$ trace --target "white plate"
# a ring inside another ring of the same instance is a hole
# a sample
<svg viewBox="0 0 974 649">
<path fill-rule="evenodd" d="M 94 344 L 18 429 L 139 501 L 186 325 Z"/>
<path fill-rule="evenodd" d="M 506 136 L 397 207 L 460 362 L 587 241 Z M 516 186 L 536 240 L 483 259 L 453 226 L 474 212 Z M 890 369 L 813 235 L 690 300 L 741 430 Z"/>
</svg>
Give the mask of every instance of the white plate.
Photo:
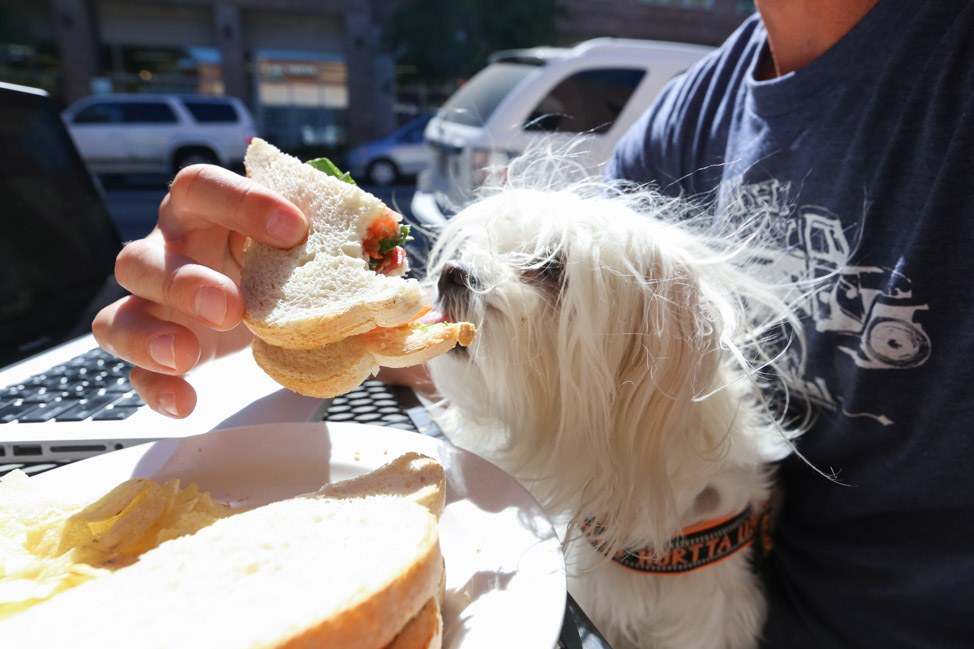
<svg viewBox="0 0 974 649">
<path fill-rule="evenodd" d="M 214 431 L 198 436 L 154 442 L 80 461 L 36 476 L 32 479 L 94 500 L 128 478 L 143 477 L 164 480 L 176 477 L 210 492 L 215 499 L 235 507 L 253 507 L 318 489 L 324 483 L 345 479 L 378 467 L 405 452 L 417 451 L 438 459 L 447 475 L 446 507 L 440 523 L 441 548 L 446 563 L 447 597 L 444 606 L 444 649 L 496 649 L 500 647 L 552 648 L 556 645 L 563 619 L 566 596 L 565 568 L 559 540 L 552 525 L 536 501 L 511 477 L 484 459 L 433 438 L 389 428 L 339 423 L 310 423 L 254 426 Z"/>
</svg>

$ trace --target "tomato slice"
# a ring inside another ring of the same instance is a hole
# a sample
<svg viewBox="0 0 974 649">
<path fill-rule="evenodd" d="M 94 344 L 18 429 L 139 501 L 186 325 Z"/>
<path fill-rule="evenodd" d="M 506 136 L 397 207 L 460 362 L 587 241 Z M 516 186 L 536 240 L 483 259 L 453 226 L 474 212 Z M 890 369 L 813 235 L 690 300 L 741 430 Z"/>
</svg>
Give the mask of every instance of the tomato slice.
<svg viewBox="0 0 974 649">
<path fill-rule="evenodd" d="M 382 274 L 387 274 L 402 267 L 406 259 L 406 254 L 404 248 L 397 246 L 382 256 L 376 267 L 376 272 Z"/>
</svg>

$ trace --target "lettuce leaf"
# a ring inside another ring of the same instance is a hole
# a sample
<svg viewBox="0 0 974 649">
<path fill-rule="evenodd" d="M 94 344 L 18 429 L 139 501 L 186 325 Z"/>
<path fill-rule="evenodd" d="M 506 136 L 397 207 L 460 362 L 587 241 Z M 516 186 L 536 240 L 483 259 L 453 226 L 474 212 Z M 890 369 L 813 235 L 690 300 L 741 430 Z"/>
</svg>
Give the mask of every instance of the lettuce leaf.
<svg viewBox="0 0 974 649">
<path fill-rule="evenodd" d="M 409 241 L 414 240 L 410 235 L 411 226 L 407 224 L 400 225 L 400 229 L 398 237 L 388 239 L 380 243 L 379 252 L 380 255 L 384 255 L 395 248 L 396 246 L 400 246 Z"/>
<path fill-rule="evenodd" d="M 352 178 L 349 173 L 340 171 L 328 158 L 323 157 L 307 161 L 307 163 L 316 169 L 331 176 L 338 178 L 340 180 L 353 185 L 357 184 Z"/>
</svg>

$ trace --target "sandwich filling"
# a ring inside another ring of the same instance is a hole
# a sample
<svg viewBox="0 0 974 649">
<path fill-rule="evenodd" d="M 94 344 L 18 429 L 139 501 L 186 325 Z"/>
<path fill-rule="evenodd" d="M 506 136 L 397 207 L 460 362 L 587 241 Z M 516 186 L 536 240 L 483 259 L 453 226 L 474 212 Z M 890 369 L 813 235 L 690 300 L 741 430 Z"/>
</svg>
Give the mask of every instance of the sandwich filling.
<svg viewBox="0 0 974 649">
<path fill-rule="evenodd" d="M 400 225 L 395 213 L 387 208 L 382 216 L 371 225 L 363 242 L 363 247 L 370 269 L 380 274 L 395 275 L 405 271 L 406 253 L 402 245 L 411 240 L 409 225 Z M 353 185 L 357 184 L 348 172 L 342 172 L 328 158 L 317 158 L 306 162 L 319 171 L 335 177 L 342 181 Z"/>
<path fill-rule="evenodd" d="M 367 255 L 370 269 L 378 273 L 390 275 L 403 268 L 406 260 L 406 254 L 402 245 L 413 239 L 409 236 L 410 226 L 400 224 L 392 211 L 387 208 L 381 217 L 371 224 L 363 241 L 363 251 Z"/>
</svg>

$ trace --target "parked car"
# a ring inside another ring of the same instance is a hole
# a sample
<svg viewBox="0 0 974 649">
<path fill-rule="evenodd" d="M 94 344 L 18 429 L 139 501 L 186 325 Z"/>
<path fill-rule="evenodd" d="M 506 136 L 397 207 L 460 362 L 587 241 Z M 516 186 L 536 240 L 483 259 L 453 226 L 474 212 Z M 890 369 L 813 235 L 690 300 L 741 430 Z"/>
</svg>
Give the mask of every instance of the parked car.
<svg viewBox="0 0 974 649">
<path fill-rule="evenodd" d="M 403 178 L 415 176 L 427 167 L 429 159 L 429 152 L 423 141 L 423 131 L 433 115 L 423 115 L 408 122 L 387 136 L 358 146 L 349 153 L 347 160 L 352 177 L 371 184 L 383 186 L 390 185 Z"/>
<path fill-rule="evenodd" d="M 576 160 L 594 172 L 609 156 L 617 140 L 653 100 L 665 84 L 707 54 L 712 48 L 685 44 L 600 37 L 569 48 L 544 47 L 500 52 L 491 58 L 489 64 L 454 93 L 425 128 L 425 138 L 431 154 L 430 167 L 421 174 L 411 207 L 414 218 L 424 225 L 435 227 L 465 204 L 485 178 L 487 169 L 501 167 L 543 136 L 556 148 L 579 140 L 581 133 L 587 137 L 573 151 Z"/>
<path fill-rule="evenodd" d="M 90 96 L 76 102 L 63 112 L 62 116 L 81 154 L 92 172 L 100 174 L 171 174 L 190 164 L 209 163 L 230 167 L 240 166 L 248 144 L 255 134 L 253 120 L 245 105 L 236 98 L 225 97 L 139 94 Z"/>
</svg>

